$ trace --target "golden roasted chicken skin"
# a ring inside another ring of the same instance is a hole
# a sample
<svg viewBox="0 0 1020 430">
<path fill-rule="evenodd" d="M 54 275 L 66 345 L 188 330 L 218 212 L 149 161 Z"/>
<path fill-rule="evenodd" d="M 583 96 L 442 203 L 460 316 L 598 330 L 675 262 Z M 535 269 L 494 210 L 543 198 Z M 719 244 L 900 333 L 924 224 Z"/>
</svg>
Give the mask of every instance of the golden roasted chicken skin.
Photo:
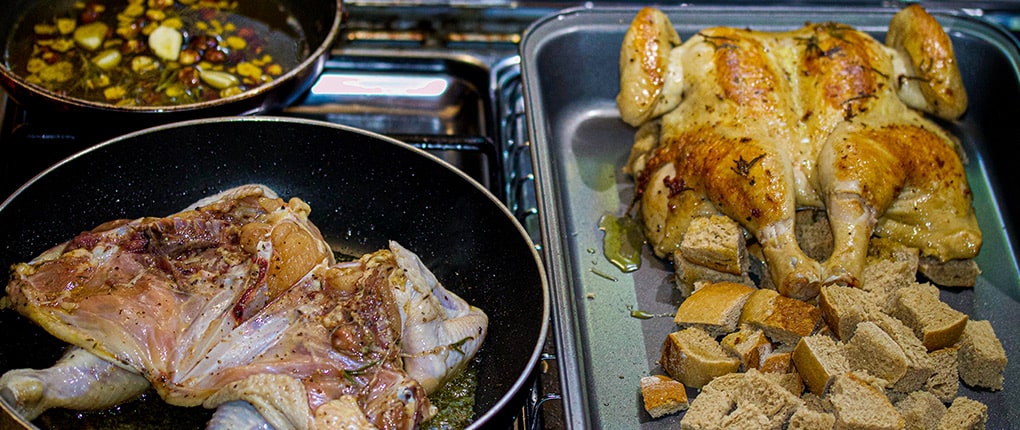
<svg viewBox="0 0 1020 430">
<path fill-rule="evenodd" d="M 982 242 L 971 202 L 971 195 L 955 139 L 920 111 L 953 121 L 965 112 L 967 100 L 950 42 L 937 21 L 918 5 L 905 8 L 892 19 L 886 45 L 844 24 L 816 23 L 789 32 L 763 32 L 723 27 L 705 29 L 681 44 L 667 17 L 657 9 L 645 8 L 634 18 L 621 47 L 618 105 L 623 120 L 638 128 L 626 171 L 635 176 L 641 221 L 657 255 L 666 257 L 678 247 L 691 220 L 698 216 L 724 214 L 739 222 L 760 244 L 772 278 L 782 294 L 803 299 L 815 297 L 821 284 L 857 285 L 872 235 L 891 238 L 942 260 L 974 258 Z M 825 208 L 835 241 L 834 253 L 824 262 L 806 256 L 795 239 L 795 211 L 805 207 Z"/>
</svg>

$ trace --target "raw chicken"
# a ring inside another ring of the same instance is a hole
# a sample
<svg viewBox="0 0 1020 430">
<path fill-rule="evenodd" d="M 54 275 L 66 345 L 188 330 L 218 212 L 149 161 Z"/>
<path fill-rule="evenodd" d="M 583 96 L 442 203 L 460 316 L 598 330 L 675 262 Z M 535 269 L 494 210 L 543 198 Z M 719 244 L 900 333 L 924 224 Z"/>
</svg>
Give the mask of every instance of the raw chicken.
<svg viewBox="0 0 1020 430">
<path fill-rule="evenodd" d="M 971 203 L 972 198 L 956 140 L 915 108 L 950 121 L 965 113 L 967 100 L 949 38 L 935 19 L 919 6 L 913 4 L 895 14 L 884 45 L 848 26 L 835 23 L 810 24 L 798 30 L 774 33 L 722 27 L 704 29 L 683 43 L 663 12 L 649 7 L 640 11 L 627 31 L 621 49 L 618 107 L 624 122 L 639 127 L 626 171 L 635 177 L 641 222 L 657 256 L 666 257 L 677 249 L 692 218 L 723 213 L 740 223 L 760 244 L 772 279 L 782 294 L 801 299 L 814 298 L 823 284 L 857 285 L 872 235 L 893 239 L 943 261 L 973 258 L 981 248 L 981 235 Z M 797 243 L 794 229 L 795 211 L 809 207 L 826 209 L 836 248 L 822 263 L 807 256 Z"/>
<path fill-rule="evenodd" d="M 136 398 L 149 389 L 149 382 L 141 375 L 116 366 L 81 348 L 70 347 L 55 365 L 46 369 L 18 369 L 7 372 L 0 379 L 0 397 L 12 404 L 21 416 L 30 420 L 34 419 L 47 409 L 54 408 L 63 408 L 79 410 L 102 410 Z"/>
<path fill-rule="evenodd" d="M 139 380 L 143 391 L 151 385 L 170 405 L 222 407 L 210 425 L 225 428 L 244 422 L 263 422 L 277 429 L 352 428 L 414 428 L 435 412 L 426 396 L 470 362 L 486 335 L 486 314 L 443 288 L 415 255 L 398 244 L 339 265 L 316 227 L 307 219 L 311 209 L 298 197 L 285 202 L 267 188 L 253 185 L 239 187 L 206 199 L 172 217 L 114 221 L 84 233 L 29 262 L 16 265 L 7 291 L 14 308 L 59 338 L 80 348 L 74 351 L 102 360 L 59 362 L 55 368 L 76 368 L 71 374 L 106 369 L 111 378 L 87 380 L 45 376 L 60 373 L 53 369 L 11 371 L 0 380 L 0 394 L 30 419 L 48 407 L 104 408 L 137 395 Z M 76 385 L 81 396 L 70 400 L 40 400 L 16 380 L 40 380 L 47 391 L 57 392 L 61 385 Z M 120 384 L 120 379 L 128 381 L 115 401 L 97 387 Z"/>
</svg>

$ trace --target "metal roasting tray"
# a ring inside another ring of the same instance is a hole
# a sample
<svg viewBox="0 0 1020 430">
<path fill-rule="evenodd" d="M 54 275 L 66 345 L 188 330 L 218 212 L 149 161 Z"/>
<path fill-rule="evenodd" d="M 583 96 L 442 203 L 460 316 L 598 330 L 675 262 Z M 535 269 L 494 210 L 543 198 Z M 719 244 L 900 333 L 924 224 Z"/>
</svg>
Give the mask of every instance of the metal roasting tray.
<svg viewBox="0 0 1020 430">
<path fill-rule="evenodd" d="M 548 263 L 565 414 L 571 428 L 677 428 L 681 414 L 654 420 L 642 409 L 638 380 L 643 376 L 663 372 L 657 363 L 665 336 L 677 328 L 670 316 L 639 320 L 630 316 L 631 309 L 671 316 L 681 299 L 672 286 L 671 266 L 645 249 L 640 270 L 621 273 L 604 257 L 598 221 L 604 213 L 622 215 L 633 196 L 633 181 L 621 171 L 633 142 L 634 129 L 621 121 L 614 100 L 619 87 L 618 60 L 620 44 L 638 7 L 588 7 L 562 10 L 533 23 L 524 34 L 521 45 L 523 82 L 543 227 L 544 255 Z M 942 289 L 942 299 L 973 319 L 990 320 L 1010 359 L 1003 391 L 972 390 L 961 383 L 959 394 L 979 400 L 990 406 L 988 428 L 1009 428 L 1020 419 L 1020 280 L 1017 263 L 1016 227 L 1009 220 L 1007 200 L 1018 201 L 1016 171 L 1008 154 L 1020 131 L 1020 58 L 1014 38 L 997 26 L 953 11 L 931 9 L 952 38 L 970 98 L 970 109 L 958 123 L 943 125 L 960 138 L 970 163 L 966 167 L 985 244 L 976 260 L 983 271 L 974 289 Z M 774 7 L 663 7 L 684 41 L 701 28 L 723 25 L 769 31 L 795 29 L 807 22 L 836 21 L 855 26 L 882 41 L 894 9 Z M 689 388 L 689 398 L 698 392 Z"/>
</svg>

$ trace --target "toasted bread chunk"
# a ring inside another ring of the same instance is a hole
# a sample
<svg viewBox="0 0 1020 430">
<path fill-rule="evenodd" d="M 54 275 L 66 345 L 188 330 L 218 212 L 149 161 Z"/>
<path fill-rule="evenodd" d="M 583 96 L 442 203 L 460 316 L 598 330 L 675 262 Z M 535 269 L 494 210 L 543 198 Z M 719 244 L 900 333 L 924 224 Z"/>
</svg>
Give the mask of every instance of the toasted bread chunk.
<svg viewBox="0 0 1020 430">
<path fill-rule="evenodd" d="M 896 318 L 884 313 L 872 294 L 857 288 L 833 285 L 822 287 L 819 298 L 819 305 L 826 323 L 840 339 L 850 339 L 861 322 L 872 321 L 899 345 L 907 359 L 907 372 L 889 388 L 902 394 L 922 389 L 929 378 L 935 372 L 933 364 L 927 354 L 927 349 L 914 333 L 912 329 Z"/>
<path fill-rule="evenodd" d="M 797 235 L 797 243 L 807 256 L 819 261 L 823 261 L 832 255 L 832 250 L 834 243 L 832 239 L 832 229 L 829 225 L 828 216 L 823 209 L 801 209 L 795 215 L 795 223 L 794 230 Z"/>
<path fill-rule="evenodd" d="M 964 383 L 971 386 L 999 390 L 1003 388 L 1003 374 L 1008 361 L 1005 351 L 990 322 L 986 320 L 969 320 L 959 342 L 958 366 L 960 376 Z"/>
<path fill-rule="evenodd" d="M 802 338 L 793 351 L 792 357 L 794 365 L 809 390 L 816 395 L 822 396 L 826 391 L 836 376 L 843 374 L 850 370 L 850 365 L 843 351 L 844 346 L 828 336 L 813 335 Z"/>
<path fill-rule="evenodd" d="M 715 339 L 704 330 L 697 327 L 689 327 L 669 334 L 664 343 L 659 363 L 670 376 L 689 387 L 700 388 L 716 377 L 739 371 L 740 360 L 726 351 Z"/>
<path fill-rule="evenodd" d="M 739 324 L 747 324 L 762 329 L 771 340 L 786 345 L 796 345 L 800 338 L 811 335 L 820 323 L 822 314 L 819 308 L 806 302 L 784 296 L 773 290 L 757 289 L 747 300 L 741 313 Z"/>
<path fill-rule="evenodd" d="M 805 407 L 800 407 L 791 416 L 786 428 L 788 430 L 833 430 L 836 420 L 835 416 L 831 413 L 822 411 L 818 411 Z"/>
<path fill-rule="evenodd" d="M 907 393 L 923 389 L 927 381 L 935 372 L 934 365 L 928 355 L 927 350 L 911 329 L 897 319 L 881 312 L 871 314 L 870 320 L 883 330 L 899 345 L 907 359 L 907 370 L 903 377 L 889 388 L 894 392 Z"/>
<path fill-rule="evenodd" d="M 802 405 L 799 396 L 795 395 L 783 382 L 781 378 L 775 378 L 753 369 L 740 374 L 742 383 L 738 391 L 744 397 L 738 403 L 745 402 L 759 405 L 764 414 L 769 417 L 772 424 L 779 425 L 785 422 L 795 409 Z"/>
<path fill-rule="evenodd" d="M 942 417 L 945 413 L 947 408 L 935 395 L 927 391 L 917 391 L 909 394 L 901 400 L 895 403 L 895 407 L 905 422 L 904 430 L 928 430 L 935 429 Z"/>
<path fill-rule="evenodd" d="M 838 338 L 845 341 L 851 338 L 859 323 L 866 321 L 875 313 L 881 309 L 875 299 L 870 293 L 857 288 L 835 285 L 828 285 L 821 288 L 818 300 L 822 315 L 825 322 Z"/>
<path fill-rule="evenodd" d="M 972 259 L 963 259 L 951 260 L 944 262 L 940 262 L 937 258 L 929 256 L 922 256 L 919 261 L 919 272 L 926 278 L 934 284 L 946 287 L 973 287 L 977 279 L 981 272 L 976 262 Z"/>
<path fill-rule="evenodd" d="M 795 372 L 782 373 L 774 372 L 761 372 L 763 376 L 779 386 L 784 388 L 791 393 L 798 397 L 802 395 L 804 391 L 804 386 L 803 381 L 799 374 Z"/>
<path fill-rule="evenodd" d="M 891 383 L 895 383 L 907 373 L 907 359 L 901 347 L 886 333 L 873 322 L 866 321 L 858 324 L 856 331 L 844 348 L 844 352 L 850 365 L 853 370 L 864 370 Z"/>
<path fill-rule="evenodd" d="M 740 428 L 782 428 L 794 411 L 803 406 L 803 402 L 785 388 L 755 369 L 742 373 L 735 373 L 719 377 L 709 383 L 693 401 L 681 422 L 681 429 Z"/>
<path fill-rule="evenodd" d="M 748 326 L 750 322 L 755 321 L 761 322 L 768 318 L 774 310 L 772 303 L 776 297 L 781 296 L 776 290 L 764 289 L 760 289 L 752 293 L 752 294 L 745 303 L 739 319 L 739 324 Z"/>
<path fill-rule="evenodd" d="M 987 423 L 988 415 L 988 409 L 986 405 L 978 401 L 961 396 L 956 398 L 948 408 L 946 412 L 939 421 L 938 430 L 984 430 Z"/>
<path fill-rule="evenodd" d="M 868 379 L 853 372 L 848 372 L 835 377 L 829 390 L 828 398 L 832 403 L 836 418 L 836 428 L 880 430 L 895 430 L 902 429 L 905 424 L 904 419 L 890 402 L 882 390 L 872 385 Z"/>
<path fill-rule="evenodd" d="M 766 428 L 763 424 L 768 420 L 766 413 L 762 411 L 761 406 L 755 403 L 738 403 L 737 407 L 722 419 L 720 428 L 726 429 L 743 430 Z"/>
<path fill-rule="evenodd" d="M 740 397 L 739 393 L 720 390 L 707 389 L 701 391 L 690 403 L 689 409 L 685 412 L 681 422 L 681 430 L 704 430 L 724 428 L 722 424 L 724 418 L 736 408 L 736 399 Z"/>
<path fill-rule="evenodd" d="M 676 287 L 684 298 L 691 295 L 699 283 L 733 282 L 754 287 L 754 283 L 748 274 L 749 262 L 747 247 L 740 225 L 727 216 L 707 216 L 693 219 L 687 228 L 684 238 L 679 247 L 671 256 L 676 274 Z"/>
<path fill-rule="evenodd" d="M 679 249 L 684 258 L 698 265 L 722 272 L 740 276 L 748 272 L 749 263 L 745 240 L 740 225 L 727 216 L 716 215 L 705 217 L 698 217 L 693 219 L 687 229 Z"/>
<path fill-rule="evenodd" d="M 871 239 L 866 262 L 861 277 L 861 288 L 880 299 L 897 290 L 914 284 L 918 273 L 919 250 L 899 243 L 891 239 L 875 237 Z"/>
<path fill-rule="evenodd" d="M 640 378 L 640 388 L 642 395 L 645 410 L 654 418 L 659 418 L 663 416 L 679 412 L 688 408 L 689 404 L 685 386 L 680 382 L 663 375 L 651 375 Z"/>
<path fill-rule="evenodd" d="M 736 275 L 716 270 L 694 263 L 683 257 L 682 253 L 678 250 L 672 253 L 673 266 L 675 275 L 675 286 L 680 293 L 682 297 L 688 297 L 702 285 L 720 282 L 729 282 L 743 284 L 752 287 L 756 286 L 748 274 Z"/>
<path fill-rule="evenodd" d="M 967 315 L 954 309 L 940 300 L 938 287 L 930 284 L 915 284 L 909 287 L 902 288 L 891 294 L 888 303 L 888 314 L 897 318 L 912 329 L 917 337 L 920 339 L 929 352 L 956 344 L 966 325 L 968 319 Z"/>
<path fill-rule="evenodd" d="M 834 245 L 832 230 L 825 211 L 818 209 L 806 209 L 795 212 L 795 234 L 799 245 L 806 255 L 816 260 L 823 261 L 829 257 L 833 251 Z"/>
<path fill-rule="evenodd" d="M 944 403 L 950 403 L 958 395 L 960 380 L 958 366 L 959 345 L 952 346 L 933 351 L 928 354 L 934 367 L 935 372 L 928 380 L 925 385 L 925 389 L 931 393 Z"/>
<path fill-rule="evenodd" d="M 792 355 L 792 348 L 788 349 L 785 346 L 783 350 L 775 350 L 761 358 L 761 364 L 758 369 L 763 372 L 768 373 L 787 373 L 795 370 L 793 366 Z"/>
<path fill-rule="evenodd" d="M 679 307 L 674 320 L 676 324 L 682 328 L 696 326 L 705 330 L 715 338 L 737 330 L 737 324 L 743 307 L 748 298 L 757 289 L 742 284 L 727 282 L 706 284 L 683 301 Z"/>
<path fill-rule="evenodd" d="M 763 358 L 772 352 L 773 346 L 771 342 L 761 329 L 755 328 L 748 325 L 742 325 L 739 330 L 726 335 L 721 341 L 721 346 L 732 354 L 740 358 L 742 371 L 753 368 L 760 369 Z"/>
<path fill-rule="evenodd" d="M 802 395 L 801 398 L 807 408 L 821 412 L 832 412 L 832 406 L 830 401 L 825 397 L 819 396 L 809 391 L 805 391 Z"/>
</svg>

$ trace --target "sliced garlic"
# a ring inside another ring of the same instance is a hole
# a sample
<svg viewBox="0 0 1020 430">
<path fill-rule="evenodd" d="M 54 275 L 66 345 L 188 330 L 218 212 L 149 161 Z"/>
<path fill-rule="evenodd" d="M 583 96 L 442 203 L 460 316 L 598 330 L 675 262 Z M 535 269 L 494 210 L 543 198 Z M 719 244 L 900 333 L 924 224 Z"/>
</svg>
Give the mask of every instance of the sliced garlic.
<svg viewBox="0 0 1020 430">
<path fill-rule="evenodd" d="M 104 89 L 103 94 L 107 101 L 114 101 L 122 99 L 128 94 L 125 88 L 119 86 L 115 86 Z"/>
<path fill-rule="evenodd" d="M 34 32 L 38 35 L 47 36 L 51 36 L 57 32 L 57 27 L 53 25 L 43 24 L 35 24 L 34 27 Z"/>
<path fill-rule="evenodd" d="M 83 48 L 90 51 L 98 49 L 103 44 L 108 32 L 108 26 L 102 22 L 94 22 L 77 27 L 73 33 L 73 38 L 76 43 Z"/>
<path fill-rule="evenodd" d="M 61 34 L 66 35 L 70 34 L 74 31 L 77 26 L 76 20 L 71 18 L 58 18 L 56 21 L 58 29 Z"/>
<path fill-rule="evenodd" d="M 150 57 L 146 56 L 137 56 L 131 59 L 131 69 L 136 73 L 141 74 L 149 72 L 157 69 L 158 65 L 154 59 Z"/>
<path fill-rule="evenodd" d="M 226 72 L 210 70 L 203 70 L 199 72 L 201 80 L 207 84 L 217 89 L 225 89 L 237 86 L 240 84 L 240 80 L 235 76 Z"/>
<path fill-rule="evenodd" d="M 108 49 L 101 52 L 92 58 L 92 62 L 97 65 L 101 69 L 106 70 L 110 70 L 117 66 L 121 61 L 122 55 L 117 49 Z"/>
<path fill-rule="evenodd" d="M 183 36 L 178 30 L 165 26 L 161 25 L 150 33 L 148 39 L 149 47 L 156 56 L 164 60 L 171 61 L 176 61 L 180 53 L 183 42 Z"/>
</svg>

